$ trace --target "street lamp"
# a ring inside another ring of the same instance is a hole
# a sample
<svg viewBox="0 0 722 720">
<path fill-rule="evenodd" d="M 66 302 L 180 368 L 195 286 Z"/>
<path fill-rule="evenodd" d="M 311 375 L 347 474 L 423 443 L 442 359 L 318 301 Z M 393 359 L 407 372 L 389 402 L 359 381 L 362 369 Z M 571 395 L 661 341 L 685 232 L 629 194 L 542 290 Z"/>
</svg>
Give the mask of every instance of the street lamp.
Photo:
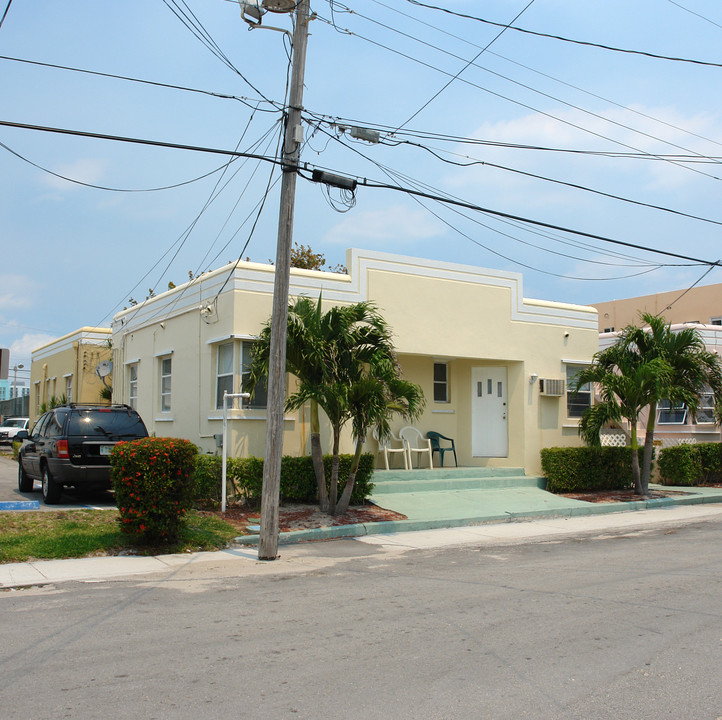
<svg viewBox="0 0 722 720">
<path fill-rule="evenodd" d="M 17 374 L 18 370 L 24 368 L 24 364 L 18 364 L 13 367 L 14 376 L 13 383 L 13 414 L 17 415 Z"/>
</svg>

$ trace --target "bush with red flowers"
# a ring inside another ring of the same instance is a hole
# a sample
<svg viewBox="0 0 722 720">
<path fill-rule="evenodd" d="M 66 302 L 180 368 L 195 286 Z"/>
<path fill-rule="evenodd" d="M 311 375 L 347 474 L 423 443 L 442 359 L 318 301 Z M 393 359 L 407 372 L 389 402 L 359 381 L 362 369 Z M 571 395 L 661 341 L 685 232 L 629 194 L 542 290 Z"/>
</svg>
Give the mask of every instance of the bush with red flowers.
<svg viewBox="0 0 722 720">
<path fill-rule="evenodd" d="M 197 447 L 186 440 L 171 438 L 143 438 L 117 444 L 111 455 L 111 478 L 120 515 L 119 520 L 122 532 L 137 536 L 145 542 L 172 542 L 177 539 L 181 529 L 183 515 L 191 508 L 194 494 L 194 469 Z"/>
</svg>

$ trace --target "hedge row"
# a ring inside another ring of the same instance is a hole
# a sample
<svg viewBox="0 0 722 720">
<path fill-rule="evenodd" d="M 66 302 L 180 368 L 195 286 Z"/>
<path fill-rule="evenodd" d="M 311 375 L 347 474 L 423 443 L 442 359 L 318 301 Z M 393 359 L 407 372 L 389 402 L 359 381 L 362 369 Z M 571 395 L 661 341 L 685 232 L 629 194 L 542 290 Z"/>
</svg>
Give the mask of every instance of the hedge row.
<svg viewBox="0 0 722 720">
<path fill-rule="evenodd" d="M 722 482 L 722 443 L 701 443 L 692 445 L 686 444 L 667 448 L 661 451 L 659 459 L 660 482 L 665 485 L 673 485 L 688 486 L 704 484 L 714 484 Z"/>
<path fill-rule="evenodd" d="M 283 456 L 281 466 L 281 485 L 280 490 L 282 502 L 317 503 L 317 484 L 310 456 Z M 260 504 L 263 472 L 263 459 L 255 457 L 227 459 L 227 491 L 229 496 L 243 499 L 252 504 Z M 222 460 L 219 456 L 198 455 L 196 459 L 195 480 L 196 505 L 203 507 L 218 507 L 221 502 Z M 371 481 L 374 470 L 374 454 L 366 453 L 361 456 L 350 504 L 359 506 L 371 493 L 374 486 Z M 340 455 L 339 478 L 339 498 L 343 490 L 351 468 L 353 455 Z M 324 460 L 327 485 L 330 479 L 332 455 L 325 455 Z"/>
<path fill-rule="evenodd" d="M 605 491 L 631 488 L 634 484 L 632 472 L 632 449 L 628 447 L 554 447 L 541 450 L 542 469 L 547 481 L 547 490 L 554 493 Z M 643 449 L 638 449 L 640 468 L 643 457 Z"/>
</svg>

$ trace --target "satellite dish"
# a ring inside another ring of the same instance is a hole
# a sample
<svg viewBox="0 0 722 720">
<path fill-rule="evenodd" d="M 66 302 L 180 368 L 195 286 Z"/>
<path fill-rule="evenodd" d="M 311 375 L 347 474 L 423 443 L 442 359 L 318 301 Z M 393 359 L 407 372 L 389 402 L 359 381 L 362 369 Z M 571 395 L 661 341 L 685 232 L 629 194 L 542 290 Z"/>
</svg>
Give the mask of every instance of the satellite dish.
<svg viewBox="0 0 722 720">
<path fill-rule="evenodd" d="M 293 11 L 298 4 L 296 0 L 263 0 L 262 3 L 263 8 L 271 12 L 278 13 L 285 13 Z"/>
<path fill-rule="evenodd" d="M 112 373 L 113 367 L 112 361 L 106 360 L 98 363 L 95 369 L 96 374 L 101 378 L 105 378 Z"/>
</svg>

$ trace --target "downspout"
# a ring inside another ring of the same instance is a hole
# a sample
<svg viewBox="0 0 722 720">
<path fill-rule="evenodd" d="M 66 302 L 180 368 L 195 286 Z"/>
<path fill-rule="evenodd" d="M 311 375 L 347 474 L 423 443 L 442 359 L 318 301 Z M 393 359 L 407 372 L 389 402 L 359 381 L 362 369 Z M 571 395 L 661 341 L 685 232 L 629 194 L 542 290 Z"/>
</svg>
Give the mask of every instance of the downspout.
<svg viewBox="0 0 722 720">
<path fill-rule="evenodd" d="M 80 398 L 80 386 L 81 382 L 80 369 L 80 364 L 79 345 L 78 341 L 73 341 L 73 348 L 75 352 L 75 381 L 73 384 L 73 391 L 76 397 L 76 402 L 79 402 Z M 73 402 L 72 398 L 68 398 L 68 402 Z"/>
</svg>

